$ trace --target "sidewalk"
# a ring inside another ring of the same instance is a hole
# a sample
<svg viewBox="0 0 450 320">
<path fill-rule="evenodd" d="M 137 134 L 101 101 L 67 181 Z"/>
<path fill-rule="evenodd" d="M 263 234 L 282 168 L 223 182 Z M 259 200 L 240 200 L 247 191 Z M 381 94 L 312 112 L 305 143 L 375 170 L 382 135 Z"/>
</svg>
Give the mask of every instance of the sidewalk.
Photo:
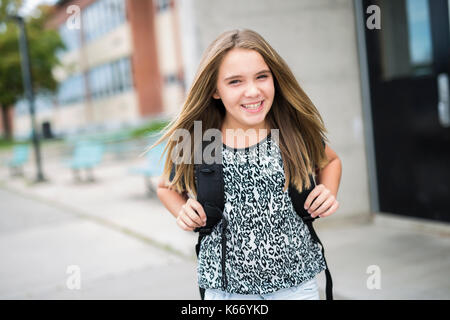
<svg viewBox="0 0 450 320">
<path fill-rule="evenodd" d="M 328 264 L 333 278 L 335 299 L 450 299 L 450 277 L 446 274 L 450 268 L 450 229 L 443 227 L 441 232 L 430 232 L 407 227 L 400 223 L 391 223 L 380 215 L 372 222 L 364 218 L 342 220 L 338 216 L 316 221 L 316 228 L 319 236 L 324 244 Z M 49 182 L 33 185 L 29 180 L 35 175 L 32 160 L 25 168 L 26 178 L 10 178 L 5 167 L 0 169 L 0 187 L 72 212 L 79 216 L 113 228 L 119 231 L 192 262 L 196 261 L 194 247 L 198 234 L 186 232 L 177 227 L 174 218 L 162 205 L 157 198 L 147 198 L 143 177 L 128 174 L 129 167 L 143 165 L 143 159 L 135 158 L 120 161 L 107 161 L 93 171 L 97 181 L 93 183 L 75 183 L 71 171 L 64 166 L 58 157 L 44 158 L 44 173 Z M 380 271 L 380 288 L 370 290 L 367 286 L 367 281 L 371 275 L 368 271 L 369 266 L 377 266 Z M 324 297 L 325 277 L 323 272 L 319 276 L 322 298 Z"/>
</svg>

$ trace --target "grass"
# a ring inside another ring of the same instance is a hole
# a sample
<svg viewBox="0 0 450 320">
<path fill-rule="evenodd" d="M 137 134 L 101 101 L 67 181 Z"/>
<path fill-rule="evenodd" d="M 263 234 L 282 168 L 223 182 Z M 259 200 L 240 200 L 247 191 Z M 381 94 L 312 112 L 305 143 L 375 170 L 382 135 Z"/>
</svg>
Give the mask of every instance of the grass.
<svg viewBox="0 0 450 320">
<path fill-rule="evenodd" d="M 20 145 L 29 143 L 31 142 L 25 141 L 14 141 L 13 139 L 9 140 L 3 139 L 5 138 L 0 138 L 0 151 L 11 149 L 16 145 Z"/>
<path fill-rule="evenodd" d="M 139 128 L 133 129 L 131 132 L 131 137 L 135 138 L 144 137 L 157 132 L 161 131 L 169 122 L 170 121 L 157 120 L 159 121 L 154 121 L 150 123 Z"/>
<path fill-rule="evenodd" d="M 13 140 L 7 140 L 3 138 L 0 138 L 0 149 L 5 149 L 10 148 L 15 144 Z"/>
</svg>

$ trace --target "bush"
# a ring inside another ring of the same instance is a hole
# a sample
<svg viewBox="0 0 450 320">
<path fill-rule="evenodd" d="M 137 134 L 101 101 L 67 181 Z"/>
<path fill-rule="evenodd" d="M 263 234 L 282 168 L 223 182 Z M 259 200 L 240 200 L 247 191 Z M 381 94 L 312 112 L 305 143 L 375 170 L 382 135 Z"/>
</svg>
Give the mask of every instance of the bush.
<svg viewBox="0 0 450 320">
<path fill-rule="evenodd" d="M 131 136 L 133 137 L 137 137 L 148 136 L 148 135 L 156 133 L 162 130 L 169 122 L 170 121 L 164 121 L 160 120 L 158 121 L 154 121 L 142 127 L 132 130 Z"/>
</svg>

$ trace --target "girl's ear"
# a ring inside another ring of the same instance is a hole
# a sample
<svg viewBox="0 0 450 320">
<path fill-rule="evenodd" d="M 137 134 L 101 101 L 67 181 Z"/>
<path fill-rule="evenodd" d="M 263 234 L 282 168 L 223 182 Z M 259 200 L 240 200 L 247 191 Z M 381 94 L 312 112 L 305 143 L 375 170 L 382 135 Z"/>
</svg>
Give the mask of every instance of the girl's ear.
<svg viewBox="0 0 450 320">
<path fill-rule="evenodd" d="M 220 97 L 218 93 L 217 89 L 216 89 L 213 95 L 213 98 L 216 99 L 220 99 Z"/>
</svg>

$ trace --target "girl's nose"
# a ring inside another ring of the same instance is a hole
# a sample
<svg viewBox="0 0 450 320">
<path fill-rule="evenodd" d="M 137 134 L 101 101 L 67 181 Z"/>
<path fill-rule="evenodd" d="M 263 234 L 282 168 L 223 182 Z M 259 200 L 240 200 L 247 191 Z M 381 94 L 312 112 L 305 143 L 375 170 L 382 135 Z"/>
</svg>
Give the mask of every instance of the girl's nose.
<svg viewBox="0 0 450 320">
<path fill-rule="evenodd" d="M 253 83 L 250 83 L 246 89 L 245 94 L 247 95 L 245 96 L 251 97 L 258 96 L 259 94 L 259 90 L 257 86 Z"/>
</svg>

